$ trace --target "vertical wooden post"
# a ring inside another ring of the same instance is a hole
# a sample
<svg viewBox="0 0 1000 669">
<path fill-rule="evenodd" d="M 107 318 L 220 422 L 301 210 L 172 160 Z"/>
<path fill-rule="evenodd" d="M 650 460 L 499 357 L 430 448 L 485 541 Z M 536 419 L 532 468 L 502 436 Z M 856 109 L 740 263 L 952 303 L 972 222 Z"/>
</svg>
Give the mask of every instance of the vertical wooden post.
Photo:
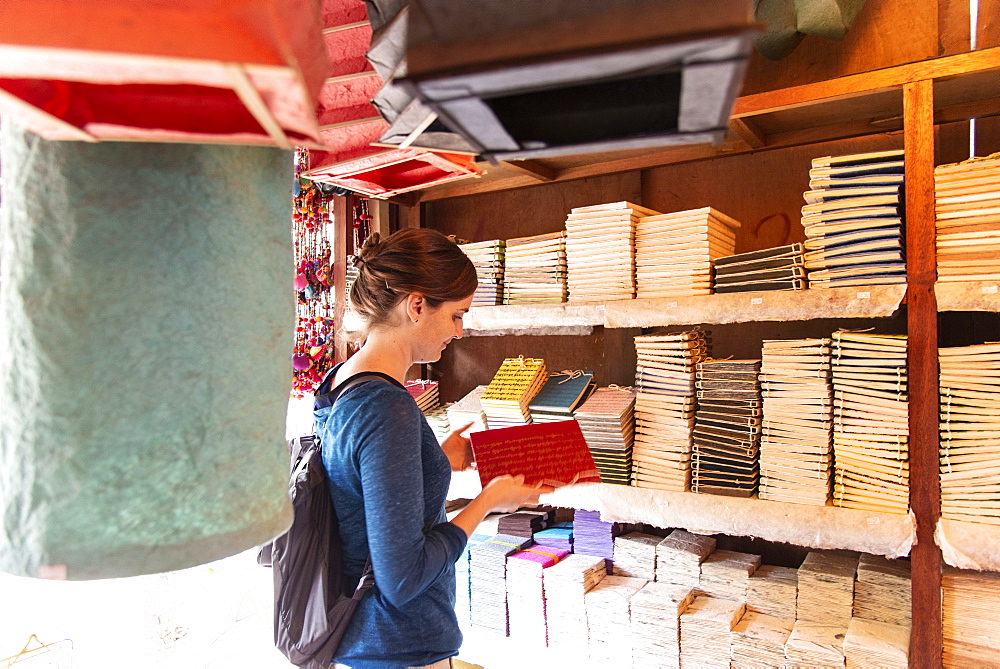
<svg viewBox="0 0 1000 669">
<path fill-rule="evenodd" d="M 349 197 L 334 196 L 332 206 L 333 222 L 335 233 L 332 247 L 335 300 L 334 318 L 335 324 L 334 341 L 336 361 L 341 362 L 347 359 L 348 344 L 343 331 L 343 320 L 346 303 L 346 294 L 345 290 L 346 278 L 348 239 L 351 228 L 349 217 L 351 210 Z"/>
<path fill-rule="evenodd" d="M 937 310 L 934 288 L 936 277 L 934 171 L 935 160 L 933 103 L 933 80 L 924 80 L 904 85 L 903 89 L 907 266 L 907 288 L 910 506 L 916 522 L 916 543 L 911 552 L 912 582 L 912 623 L 909 665 L 924 668 L 940 667 L 942 662 L 941 551 L 934 541 L 934 531 L 940 515 L 939 446 L 939 392 Z"/>
<path fill-rule="evenodd" d="M 369 209 L 372 217 L 371 232 L 378 232 L 383 239 L 390 234 L 390 203 L 384 200 L 376 199 L 369 199 Z"/>
</svg>

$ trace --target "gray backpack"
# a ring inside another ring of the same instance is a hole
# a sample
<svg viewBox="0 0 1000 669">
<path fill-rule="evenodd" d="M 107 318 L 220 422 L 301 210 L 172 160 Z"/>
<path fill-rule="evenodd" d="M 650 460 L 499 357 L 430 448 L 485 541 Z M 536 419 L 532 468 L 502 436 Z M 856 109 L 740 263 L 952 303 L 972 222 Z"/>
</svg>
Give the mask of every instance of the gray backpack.
<svg viewBox="0 0 1000 669">
<path fill-rule="evenodd" d="M 293 509 L 293 523 L 287 532 L 261 548 L 258 558 L 260 564 L 274 568 L 274 637 L 276 646 L 292 664 L 304 669 L 328 669 L 357 607 L 367 590 L 375 585 L 370 558 L 366 563 L 362 576 L 356 584 L 348 581 L 343 573 L 343 563 L 338 521 L 331 502 L 319 439 L 312 435 L 295 438 L 290 442 L 291 460 L 289 491 Z M 334 374 L 330 374 L 316 392 L 316 406 L 330 406 L 351 387 L 369 380 L 383 378 L 374 374 L 356 375 L 331 392 L 328 388 Z"/>
</svg>

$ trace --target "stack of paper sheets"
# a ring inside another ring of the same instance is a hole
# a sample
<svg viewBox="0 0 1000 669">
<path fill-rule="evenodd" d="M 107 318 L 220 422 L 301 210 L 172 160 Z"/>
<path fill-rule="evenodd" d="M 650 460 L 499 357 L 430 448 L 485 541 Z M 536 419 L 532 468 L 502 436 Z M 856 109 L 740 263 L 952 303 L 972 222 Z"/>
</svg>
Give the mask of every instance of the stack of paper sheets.
<svg viewBox="0 0 1000 669">
<path fill-rule="evenodd" d="M 573 419 L 576 410 L 594 390 L 593 371 L 561 371 L 551 373 L 546 383 L 529 404 L 529 410 L 533 423 L 553 422 Z"/>
<path fill-rule="evenodd" d="M 581 509 L 576 509 L 574 516 L 574 553 L 614 560 L 614 539 L 624 532 L 621 524 L 602 521 L 599 512 Z"/>
<path fill-rule="evenodd" d="M 601 482 L 629 485 L 631 481 L 634 427 L 635 391 L 613 387 L 597 388 L 589 398 L 577 408 L 575 415 L 601 477 Z"/>
<path fill-rule="evenodd" d="M 633 641 L 631 628 L 630 599 L 648 583 L 643 579 L 618 576 L 607 576 L 584 596 L 589 630 L 589 653 L 591 661 L 598 665 L 630 667 L 633 661 Z"/>
<path fill-rule="evenodd" d="M 507 240 L 505 249 L 504 294 L 504 304 L 543 303 L 558 303 L 566 301 L 566 275 L 565 230 L 557 232 Z"/>
<path fill-rule="evenodd" d="M 573 551 L 573 528 L 571 522 L 559 522 L 551 524 L 547 529 L 534 532 L 533 538 L 537 544 L 543 546 L 562 549 L 571 552 Z"/>
<path fill-rule="evenodd" d="M 504 256 L 505 240 L 489 240 L 480 242 L 462 244 L 458 245 L 472 261 L 477 273 L 478 285 L 473 298 L 472 306 L 488 306 L 502 304 L 503 296 Z"/>
<path fill-rule="evenodd" d="M 663 537 L 637 532 L 632 532 L 615 538 L 614 566 L 614 575 L 642 578 L 646 580 L 653 580 L 655 576 L 656 554 L 656 546 L 662 541 Z"/>
<path fill-rule="evenodd" d="M 526 538 L 533 538 L 533 534 L 548 527 L 550 512 L 529 512 L 525 511 L 502 515 L 499 519 L 498 526 L 498 533 L 505 534 Z"/>
<path fill-rule="evenodd" d="M 758 453 L 761 427 L 760 408 L 761 403 L 759 375 L 760 360 L 707 360 L 698 363 L 697 380 L 698 407 L 695 414 L 695 426 L 693 436 L 692 491 L 743 497 L 753 496 L 757 490 L 759 467 Z"/>
<path fill-rule="evenodd" d="M 467 424 L 473 423 L 463 434 L 479 431 L 486 430 L 486 416 L 482 409 L 481 398 L 487 387 L 481 384 L 474 389 L 461 399 L 447 407 L 449 422 L 456 430 Z"/>
<path fill-rule="evenodd" d="M 644 217 L 636 223 L 635 245 L 636 293 L 637 298 L 648 298 L 710 294 L 712 290 L 712 259 L 735 254 L 735 231 L 741 227 L 739 222 L 710 207 Z"/>
<path fill-rule="evenodd" d="M 745 603 L 705 596 L 697 596 L 680 616 L 680 627 L 681 667 L 691 667 L 729 669 L 731 654 L 731 633 L 745 612 Z"/>
<path fill-rule="evenodd" d="M 850 621 L 844 641 L 843 648 L 847 667 L 875 667 L 891 669 L 904 669 L 908 667 L 908 654 L 910 642 L 910 626 L 895 625 L 874 621 L 855 618 Z"/>
<path fill-rule="evenodd" d="M 935 192 L 937 239 L 937 273 L 939 282 L 980 280 L 995 281 L 1000 279 L 1000 152 L 983 158 L 976 158 L 956 164 L 939 166 L 935 170 Z"/>
<path fill-rule="evenodd" d="M 797 620 L 785 644 L 786 664 L 795 667 L 845 667 L 843 643 L 847 630 L 847 623 L 832 626 L 819 623 Z"/>
<path fill-rule="evenodd" d="M 507 557 L 531 545 L 531 540 L 502 534 L 498 534 L 470 548 L 471 626 L 485 629 L 504 636 L 508 636 L 508 618 L 506 594 L 506 561 Z"/>
<path fill-rule="evenodd" d="M 940 472 L 942 517 L 1000 526 L 1000 391 L 1000 344 L 993 343 L 963 347 L 939 349 L 940 381 Z"/>
<path fill-rule="evenodd" d="M 797 570 L 793 568 L 761 564 L 748 579 L 746 598 L 748 610 L 764 614 L 787 621 L 794 621 L 796 617 L 797 583 Z"/>
<path fill-rule="evenodd" d="M 566 221 L 566 249 L 568 301 L 577 302 L 629 299 L 635 298 L 634 250 L 636 223 L 640 216 L 652 216 L 658 212 L 627 202 L 616 202 L 572 209 Z"/>
<path fill-rule="evenodd" d="M 810 172 L 810 190 L 803 194 L 807 203 L 802 209 L 802 223 L 805 229 L 805 260 L 810 288 L 846 286 L 861 286 L 905 283 L 905 266 L 902 242 L 901 191 L 904 176 L 902 151 L 885 151 L 871 153 L 819 158 L 813 160 Z"/>
<path fill-rule="evenodd" d="M 446 406 L 440 406 L 424 412 L 426 420 L 434 432 L 439 443 L 443 442 L 450 434 L 450 422 Z"/>
<path fill-rule="evenodd" d="M 438 381 L 426 380 L 413 380 L 405 382 L 405 387 L 416 402 L 421 411 L 425 413 L 439 407 Z"/>
<path fill-rule="evenodd" d="M 691 588 L 661 583 L 647 583 L 631 600 L 631 620 L 634 648 L 632 666 L 636 669 L 656 669 L 662 667 L 680 668 L 679 616 L 685 612 L 695 596 Z"/>
<path fill-rule="evenodd" d="M 672 584 L 693 589 L 698 594 L 704 594 L 697 591 L 700 582 L 701 564 L 715 550 L 716 541 L 713 537 L 694 534 L 681 529 L 675 529 L 656 546 L 656 565 L 655 580 L 660 583 Z"/>
<path fill-rule="evenodd" d="M 486 416 L 487 425 L 492 429 L 531 424 L 529 405 L 548 379 L 548 373 L 543 359 L 519 358 L 506 358 L 480 398 L 481 405 Z"/>
<path fill-rule="evenodd" d="M 780 290 L 800 290 L 806 288 L 805 271 L 802 244 L 795 244 L 717 258 L 713 261 L 715 293 L 721 293 Z"/>
<path fill-rule="evenodd" d="M 803 339 L 799 340 L 767 340 L 763 342 L 760 380 L 763 398 L 763 428 L 760 446 L 760 499 L 824 506 L 830 495 L 832 463 L 833 393 L 830 378 L 830 339 Z"/>
<path fill-rule="evenodd" d="M 798 570 L 798 582 L 796 618 L 800 621 L 806 621 L 846 628 L 853 612 L 854 582 L 859 562 L 859 554 L 847 551 L 814 550 L 809 552 Z"/>
<path fill-rule="evenodd" d="M 721 599 L 742 602 L 746 602 L 747 583 L 750 577 L 761 564 L 762 558 L 758 555 L 726 550 L 716 550 L 702 562 L 698 590 L 707 595 Z"/>
<path fill-rule="evenodd" d="M 607 576 L 605 559 L 577 554 L 573 554 L 543 572 L 543 579 L 546 601 L 546 615 L 550 645 L 577 652 L 588 647 L 589 634 L 584 596 Z"/>
<path fill-rule="evenodd" d="M 456 602 L 455 609 L 460 625 L 469 625 L 471 621 L 471 598 L 470 561 L 471 551 L 473 547 L 491 538 L 492 535 L 475 532 L 469 537 L 465 548 L 456 564 Z"/>
<path fill-rule="evenodd" d="M 569 552 L 547 547 L 534 546 L 512 555 L 507 559 L 507 594 L 510 625 L 510 635 L 513 639 L 535 645 L 548 645 L 548 638 L 546 622 L 546 599 L 543 583 L 543 570 L 552 567 L 567 556 Z"/>
<path fill-rule="evenodd" d="M 748 605 L 748 609 L 733 630 L 731 637 L 733 667 L 781 667 L 786 665 L 784 646 L 792 630 L 794 619 L 786 620 L 750 610 Z"/>
<path fill-rule="evenodd" d="M 996 606 L 1000 598 L 1000 572 L 960 570 L 945 566 L 942 575 L 942 601 L 943 665 L 950 667 L 965 667 L 1000 666 L 1000 607 Z"/>
<path fill-rule="evenodd" d="M 834 396 L 834 448 L 835 462 L 833 500 L 835 505 L 867 510 L 907 514 L 909 497 L 907 368 L 905 336 L 837 332 L 833 334 L 831 355 Z"/>
<path fill-rule="evenodd" d="M 890 560 L 881 556 L 862 554 L 859 561 L 854 589 L 853 617 L 909 627 L 911 622 L 911 585 L 910 562 L 905 559 Z"/>
<path fill-rule="evenodd" d="M 676 334 L 637 336 L 635 340 L 637 355 L 636 384 L 636 434 L 632 460 L 636 486 L 683 492 L 689 490 L 690 478 L 691 437 L 694 424 L 696 365 L 707 357 L 709 342 L 704 331 L 693 331 Z"/>
</svg>

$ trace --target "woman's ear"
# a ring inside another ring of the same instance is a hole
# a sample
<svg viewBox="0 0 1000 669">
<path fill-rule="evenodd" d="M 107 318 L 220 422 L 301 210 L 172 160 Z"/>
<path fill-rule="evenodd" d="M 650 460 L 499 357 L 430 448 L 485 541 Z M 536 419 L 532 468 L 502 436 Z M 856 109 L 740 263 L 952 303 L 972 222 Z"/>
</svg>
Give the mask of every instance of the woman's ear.
<svg viewBox="0 0 1000 669">
<path fill-rule="evenodd" d="M 421 293 L 410 293 L 405 300 L 406 304 L 406 312 L 408 317 L 413 323 L 417 323 L 425 310 L 426 303 Z"/>
</svg>

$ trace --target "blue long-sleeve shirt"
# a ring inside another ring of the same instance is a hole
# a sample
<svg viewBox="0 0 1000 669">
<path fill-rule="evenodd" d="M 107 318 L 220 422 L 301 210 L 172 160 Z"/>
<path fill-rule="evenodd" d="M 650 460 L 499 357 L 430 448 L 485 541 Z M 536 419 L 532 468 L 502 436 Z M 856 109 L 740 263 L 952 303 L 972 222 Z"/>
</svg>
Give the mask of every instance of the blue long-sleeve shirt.
<svg viewBox="0 0 1000 669">
<path fill-rule="evenodd" d="M 334 660 L 356 669 L 426 665 L 456 655 L 463 639 L 455 615 L 455 564 L 468 540 L 463 530 L 446 521 L 444 507 L 451 476 L 449 463 L 426 420 L 410 394 L 397 383 L 372 380 L 349 389 L 334 406 L 314 411 L 333 503 L 339 521 L 345 559 L 344 573 L 359 576 L 370 551 L 376 584 L 363 598 Z"/>
</svg>

